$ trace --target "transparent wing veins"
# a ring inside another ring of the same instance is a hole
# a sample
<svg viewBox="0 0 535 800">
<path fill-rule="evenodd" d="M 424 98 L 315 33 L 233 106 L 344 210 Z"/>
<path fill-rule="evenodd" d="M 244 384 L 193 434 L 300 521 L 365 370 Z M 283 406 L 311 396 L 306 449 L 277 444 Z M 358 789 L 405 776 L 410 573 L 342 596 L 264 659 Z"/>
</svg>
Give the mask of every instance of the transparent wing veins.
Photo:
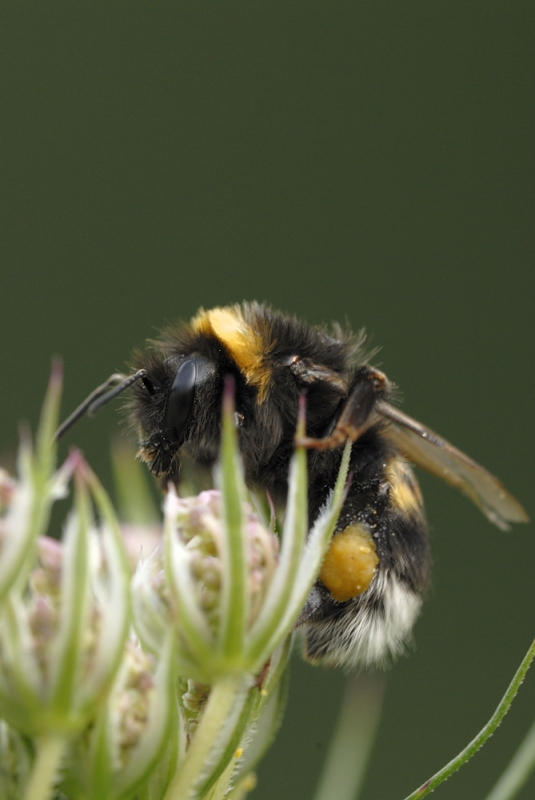
<svg viewBox="0 0 535 800">
<path fill-rule="evenodd" d="M 527 522 L 529 518 L 525 510 L 496 477 L 451 444 L 428 428 L 389 404 L 381 402 L 376 404 L 376 411 L 392 423 L 386 431 L 386 435 L 394 442 L 402 454 L 414 463 L 430 472 L 456 488 L 472 500 L 488 518 L 493 523 L 503 530 L 509 530 L 509 522 Z"/>
</svg>

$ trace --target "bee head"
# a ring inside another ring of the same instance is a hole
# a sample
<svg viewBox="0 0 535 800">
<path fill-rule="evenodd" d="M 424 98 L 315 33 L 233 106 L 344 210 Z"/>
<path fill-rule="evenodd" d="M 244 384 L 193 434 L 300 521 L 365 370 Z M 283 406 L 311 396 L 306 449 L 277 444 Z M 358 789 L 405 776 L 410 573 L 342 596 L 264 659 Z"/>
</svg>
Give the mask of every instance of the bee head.
<svg viewBox="0 0 535 800">
<path fill-rule="evenodd" d="M 220 406 L 223 381 L 215 362 L 201 355 L 196 354 L 156 360 L 148 367 L 146 375 L 133 387 L 133 398 L 130 404 L 131 419 L 137 430 L 140 442 L 139 455 L 148 465 L 154 476 L 166 475 L 174 469 L 179 449 L 189 443 L 195 444 L 197 450 L 206 451 L 208 442 L 218 441 L 218 410 Z M 204 452 L 205 460 L 211 460 L 213 453 Z"/>
</svg>

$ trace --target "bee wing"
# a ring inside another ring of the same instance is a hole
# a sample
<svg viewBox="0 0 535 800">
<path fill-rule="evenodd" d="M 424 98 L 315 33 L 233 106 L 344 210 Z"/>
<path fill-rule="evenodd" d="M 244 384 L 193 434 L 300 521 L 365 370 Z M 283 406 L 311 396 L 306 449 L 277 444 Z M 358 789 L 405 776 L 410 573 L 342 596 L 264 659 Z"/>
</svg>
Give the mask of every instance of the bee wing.
<svg viewBox="0 0 535 800">
<path fill-rule="evenodd" d="M 394 424 L 387 429 L 386 434 L 397 446 L 402 454 L 415 464 L 422 467 L 453 486 L 470 498 L 491 521 L 503 530 L 507 530 L 510 522 L 525 522 L 529 519 L 523 507 L 505 488 L 500 481 L 485 469 L 448 442 L 423 425 L 389 404 L 381 402 L 376 405 L 376 411 Z"/>
</svg>

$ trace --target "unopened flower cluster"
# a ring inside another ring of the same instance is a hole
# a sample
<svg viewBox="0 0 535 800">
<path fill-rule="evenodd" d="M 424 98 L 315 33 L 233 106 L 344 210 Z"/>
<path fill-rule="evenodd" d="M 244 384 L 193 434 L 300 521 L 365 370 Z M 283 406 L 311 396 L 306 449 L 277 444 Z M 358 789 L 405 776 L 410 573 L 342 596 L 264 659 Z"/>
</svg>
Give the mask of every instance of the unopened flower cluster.
<svg viewBox="0 0 535 800">
<path fill-rule="evenodd" d="M 207 490 L 194 497 L 176 499 L 176 532 L 185 544 L 190 556 L 190 568 L 201 606 L 212 630 L 216 631 L 220 623 L 222 574 L 222 553 L 224 546 L 222 523 L 222 500 L 220 491 Z M 253 511 L 249 503 L 245 503 L 243 509 L 242 530 L 246 545 L 247 595 L 249 599 L 247 626 L 251 626 L 257 617 L 275 569 L 278 550 L 278 540 L 274 533 L 266 528 Z"/>
</svg>

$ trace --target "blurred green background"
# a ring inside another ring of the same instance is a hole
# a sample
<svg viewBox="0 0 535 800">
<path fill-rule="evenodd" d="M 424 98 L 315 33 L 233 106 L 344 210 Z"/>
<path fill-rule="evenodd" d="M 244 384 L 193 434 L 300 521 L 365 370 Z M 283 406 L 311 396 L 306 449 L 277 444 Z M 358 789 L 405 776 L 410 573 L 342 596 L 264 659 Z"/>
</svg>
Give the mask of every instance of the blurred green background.
<svg viewBox="0 0 535 800">
<path fill-rule="evenodd" d="M 533 41 L 535 14 L 533 2 L 268 2 L 2 4 L 0 11 L 2 208 L 0 310 L 3 391 L 0 412 L 4 462 L 14 451 L 20 419 L 36 423 L 52 354 L 62 354 L 66 371 L 64 410 L 68 412 L 164 324 L 209 306 L 256 298 L 315 323 L 348 320 L 354 328 L 366 327 L 381 352 L 377 360 L 404 392 L 404 410 L 442 433 L 499 475 L 533 514 L 533 216 L 534 172 Z M 531 528 L 519 526 L 511 535 L 497 531 L 466 501 L 437 480 L 422 476 L 434 552 L 434 584 L 415 634 L 417 649 L 390 670 L 386 706 L 363 797 L 402 798 L 464 746 L 489 717 L 535 632 L 535 542 Z M 326 751 L 343 686 L 342 674 L 314 669 L 295 660 L 288 711 L 280 735 L 261 767 L 255 798 L 310 799 Z M 535 672 L 499 732 L 469 766 L 436 792 L 439 798 L 484 798 L 535 716 Z M 85 420 L 70 437 L 109 481 L 109 440 L 119 425 L 116 410 L 108 408 L 92 421 Z M 534 781 L 519 797 L 533 798 Z"/>
</svg>

